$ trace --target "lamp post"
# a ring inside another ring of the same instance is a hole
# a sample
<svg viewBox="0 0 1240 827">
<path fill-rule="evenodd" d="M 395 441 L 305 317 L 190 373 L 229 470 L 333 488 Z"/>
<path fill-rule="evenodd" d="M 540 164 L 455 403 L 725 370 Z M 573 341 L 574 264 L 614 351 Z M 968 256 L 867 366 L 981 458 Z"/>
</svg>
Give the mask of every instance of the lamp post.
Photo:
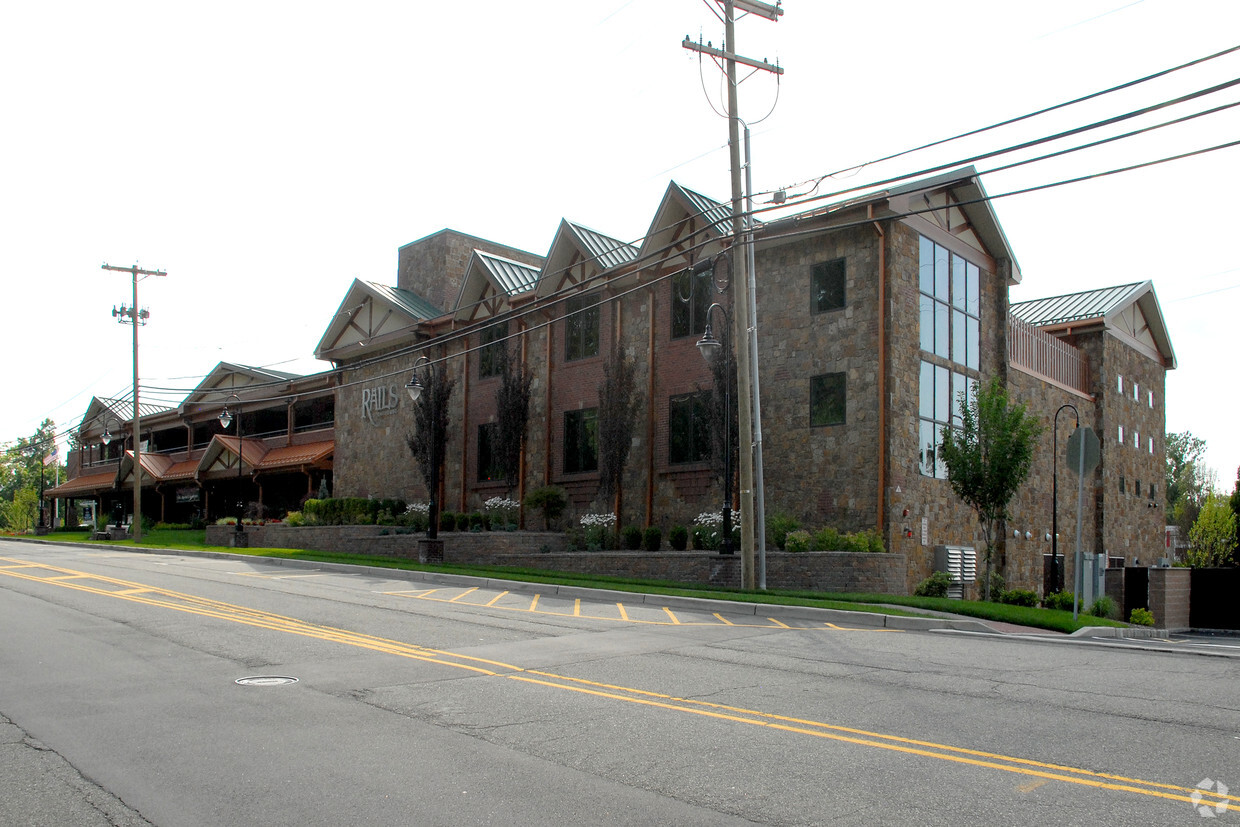
<svg viewBox="0 0 1240 827">
<path fill-rule="evenodd" d="M 39 514 L 38 523 L 36 529 L 36 534 L 42 534 L 46 533 L 46 527 L 44 514 L 45 506 L 44 502 L 45 480 L 46 443 L 41 444 L 40 461 L 40 486 L 38 510 Z"/>
<path fill-rule="evenodd" d="M 429 418 L 430 424 L 427 435 L 430 445 L 431 481 L 429 486 L 429 522 L 427 534 L 427 540 L 436 540 L 439 515 L 437 494 L 440 480 L 439 451 L 439 435 L 437 403 L 437 391 L 433 364 L 427 356 L 420 356 L 414 363 L 412 377 L 405 387 L 412 401 L 417 404 L 425 387 L 418 375 L 417 370 L 420 365 L 425 363 L 428 376 L 428 381 L 431 386 Z"/>
<path fill-rule="evenodd" d="M 105 427 L 100 439 L 101 446 L 104 449 L 117 437 L 110 432 L 108 425 L 109 422 L 115 422 L 119 425 L 121 420 L 111 417 L 104 416 L 104 421 Z M 122 523 L 123 516 L 118 518 L 117 523 L 119 529 Z M 120 436 L 123 438 L 123 434 Z"/>
<path fill-rule="evenodd" d="M 710 321 L 711 313 L 717 309 L 723 314 L 725 323 L 724 330 L 729 330 L 730 318 L 727 309 L 718 303 L 713 303 L 707 308 L 705 329 L 702 338 L 696 345 L 708 365 L 714 364 L 721 349 L 725 350 L 725 360 L 723 372 L 724 398 L 724 425 L 723 446 L 724 456 L 724 500 L 722 509 L 723 536 L 721 553 L 727 555 L 733 554 L 732 522 L 732 497 L 731 484 L 732 480 L 731 459 L 732 450 L 731 439 L 731 399 L 730 389 L 733 357 L 730 346 L 714 337 Z"/>
<path fill-rule="evenodd" d="M 235 417 L 237 424 L 237 435 L 238 443 L 237 456 L 238 478 L 238 512 L 235 530 L 235 545 L 240 545 L 239 541 L 244 535 L 244 530 L 242 525 L 244 510 L 244 498 L 242 492 L 243 481 L 242 472 L 242 456 L 243 446 L 241 428 L 241 410 L 238 394 L 232 393 L 227 399 L 223 410 L 218 417 L 221 427 L 227 430 Z M 235 415 L 229 409 L 230 400 L 236 400 L 235 409 Z"/>
<path fill-rule="evenodd" d="M 1060 591 L 1060 582 L 1059 565 L 1057 551 L 1058 538 L 1057 517 L 1057 460 L 1058 456 L 1057 445 L 1057 422 L 1059 414 L 1066 409 L 1072 409 L 1077 429 L 1079 426 L 1079 413 L 1073 404 L 1064 404 L 1056 411 L 1053 427 L 1053 471 L 1052 494 L 1052 532 L 1051 536 L 1052 548 L 1051 583 L 1053 591 Z"/>
</svg>

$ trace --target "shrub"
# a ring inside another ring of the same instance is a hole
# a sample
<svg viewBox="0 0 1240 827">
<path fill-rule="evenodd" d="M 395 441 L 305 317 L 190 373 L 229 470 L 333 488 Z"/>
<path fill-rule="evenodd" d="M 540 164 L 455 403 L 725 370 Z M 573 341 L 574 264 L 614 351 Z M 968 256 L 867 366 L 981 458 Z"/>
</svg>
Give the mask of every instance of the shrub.
<svg viewBox="0 0 1240 827">
<path fill-rule="evenodd" d="M 821 529 L 813 534 L 811 542 L 811 549 L 817 551 L 838 551 L 843 550 L 843 545 L 842 538 L 839 531 L 833 527 L 828 526 Z"/>
<path fill-rule="evenodd" d="M 770 546 L 780 549 L 785 548 L 787 534 L 800 528 L 799 521 L 785 514 L 776 514 L 767 519 L 767 541 Z"/>
<path fill-rule="evenodd" d="M 660 550 L 662 542 L 662 534 L 661 529 L 657 526 L 650 526 L 643 532 L 642 545 L 646 551 L 655 552 Z"/>
<path fill-rule="evenodd" d="M 285 517 L 285 523 L 290 526 L 296 527 L 305 525 L 305 519 L 303 513 L 300 511 L 289 511 Z"/>
<path fill-rule="evenodd" d="M 936 571 L 918 585 L 914 592 L 914 596 L 947 598 L 948 589 L 953 583 L 952 575 L 944 571 Z"/>
<path fill-rule="evenodd" d="M 813 542 L 813 538 L 807 530 L 795 530 L 790 532 L 786 535 L 785 548 L 788 552 L 802 552 L 811 550 Z"/>
<path fill-rule="evenodd" d="M 452 531 L 456 530 L 457 524 L 457 517 L 456 512 L 444 511 L 439 514 L 440 526 L 440 530 L 445 531 Z"/>
<path fill-rule="evenodd" d="M 1038 596 L 1035 591 L 1027 590 L 1015 589 L 1004 592 L 1002 598 L 1001 602 L 1013 605 L 1031 607 L 1036 607 L 1038 603 Z"/>
<path fill-rule="evenodd" d="M 580 525 L 584 533 L 584 542 L 586 550 L 598 550 L 611 549 L 617 547 L 618 541 L 614 528 L 616 520 L 614 513 L 587 513 L 580 518 Z"/>
<path fill-rule="evenodd" d="M 990 602 L 1001 602 L 1006 589 L 1006 582 L 1002 575 L 997 571 L 992 571 L 990 575 L 990 594 L 989 598 Z M 980 596 L 985 597 L 984 585 Z"/>
<path fill-rule="evenodd" d="M 153 527 L 156 530 L 188 530 L 192 527 L 187 523 L 174 523 L 156 522 Z"/>
<path fill-rule="evenodd" d="M 692 527 L 691 535 L 693 548 L 696 550 L 718 550 L 718 536 L 716 532 L 704 526 L 696 525 Z"/>
<path fill-rule="evenodd" d="M 672 549 L 676 551 L 683 551 L 687 549 L 689 537 L 687 528 L 680 525 L 674 525 L 669 532 L 669 543 Z"/>
<path fill-rule="evenodd" d="M 407 506 L 404 512 L 398 518 L 398 524 L 419 532 L 428 530 L 430 503 L 412 503 Z"/>
<path fill-rule="evenodd" d="M 532 510 L 537 510 L 542 512 L 545 530 L 550 530 L 551 525 L 556 522 L 566 509 L 568 502 L 567 494 L 564 489 L 557 486 L 545 486 L 528 493 L 525 499 L 525 506 Z"/>
<path fill-rule="evenodd" d="M 629 525 L 622 530 L 622 535 L 624 547 L 629 550 L 636 550 L 641 547 L 642 537 L 642 532 L 637 526 Z"/>
<path fill-rule="evenodd" d="M 472 512 L 467 515 L 467 520 L 468 530 L 472 532 L 480 532 L 487 527 L 485 515 L 480 512 Z M 459 518 L 458 523 L 459 526 Z"/>
<path fill-rule="evenodd" d="M 1072 611 L 1075 598 L 1071 592 L 1061 591 L 1046 595 L 1043 601 L 1044 607 L 1048 609 L 1063 610 Z"/>
<path fill-rule="evenodd" d="M 490 527 L 506 530 L 515 529 L 520 505 L 517 501 L 503 497 L 493 497 L 484 502 L 484 508 L 490 522 Z"/>
<path fill-rule="evenodd" d="M 1103 595 L 1094 600 L 1090 606 L 1086 611 L 1086 613 L 1095 617 L 1104 618 L 1110 618 L 1115 612 L 1115 602 L 1108 596 Z"/>
<path fill-rule="evenodd" d="M 1153 626 L 1155 621 L 1153 615 L 1149 610 L 1141 608 L 1134 608 L 1130 614 L 1129 623 L 1142 626 Z"/>
</svg>

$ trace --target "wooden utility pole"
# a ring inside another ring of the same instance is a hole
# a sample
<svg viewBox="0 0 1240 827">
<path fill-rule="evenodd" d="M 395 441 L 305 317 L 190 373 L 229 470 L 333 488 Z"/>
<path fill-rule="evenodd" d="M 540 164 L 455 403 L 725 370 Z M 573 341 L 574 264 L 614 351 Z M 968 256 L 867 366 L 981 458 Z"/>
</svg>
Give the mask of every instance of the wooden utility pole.
<svg viewBox="0 0 1240 827">
<path fill-rule="evenodd" d="M 752 372 L 756 366 L 751 363 L 749 341 L 754 310 L 750 303 L 750 270 L 743 246 L 746 238 L 746 220 L 741 172 L 740 123 L 737 98 L 737 63 L 781 74 L 784 70 L 777 65 L 738 56 L 735 50 L 734 14 L 737 9 L 775 21 L 784 13 L 780 7 L 753 0 L 716 0 L 724 9 L 725 43 L 722 51 L 685 39 L 682 45 L 686 48 L 725 60 L 728 83 L 728 114 L 733 226 L 732 263 L 738 284 L 733 293 L 733 341 L 737 343 L 738 423 L 740 450 L 740 479 L 742 582 L 745 588 L 755 589 L 754 545 L 754 483 L 752 397 Z"/>
<path fill-rule="evenodd" d="M 105 262 L 101 269 L 130 273 L 132 282 L 132 305 L 127 308 L 123 303 L 119 309 L 113 308 L 113 315 L 119 323 L 132 325 L 133 330 L 132 347 L 133 373 L 133 415 L 132 426 L 134 453 L 134 510 L 132 527 L 134 541 L 141 540 L 141 466 L 139 378 L 138 361 L 139 345 L 138 328 L 146 323 L 150 313 L 146 310 L 139 310 L 138 301 L 138 276 L 166 276 L 166 271 L 139 269 L 136 264 L 131 267 L 122 267 L 110 266 Z"/>
</svg>

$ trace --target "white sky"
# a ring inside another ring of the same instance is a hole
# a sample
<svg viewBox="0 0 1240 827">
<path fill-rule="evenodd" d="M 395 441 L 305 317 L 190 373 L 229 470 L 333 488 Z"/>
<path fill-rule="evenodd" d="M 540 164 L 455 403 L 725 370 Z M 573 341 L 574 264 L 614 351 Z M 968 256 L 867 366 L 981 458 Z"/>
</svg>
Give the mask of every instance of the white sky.
<svg viewBox="0 0 1240 827">
<path fill-rule="evenodd" d="M 131 295 L 128 275 L 100 270 L 101 263 L 167 270 L 167 278 L 143 281 L 140 299 L 152 316 L 140 333 L 142 385 L 189 389 L 220 360 L 303 372 L 327 369 L 311 353 L 354 277 L 394 285 L 397 247 L 446 227 L 544 254 L 561 216 L 629 241 L 645 233 L 669 178 L 724 201 L 729 193 L 726 122 L 712 112 L 724 95 L 716 68 L 680 46 L 685 34 L 722 44 L 722 29 L 708 0 L 606 0 L 537 4 L 477 0 L 467 3 L 9 3 L 0 12 L 0 264 L 8 310 L 0 327 L 7 365 L 0 442 L 31 434 L 47 415 L 64 428 L 82 415 L 91 396 L 124 396 L 131 385 L 131 330 L 114 323 L 110 309 Z M 1237 45 L 1240 4 L 1231 0 L 1084 0 L 843 3 L 789 0 L 778 24 L 752 17 L 737 24 L 740 54 L 780 61 L 787 71 L 779 85 L 761 71 L 741 85 L 741 115 L 754 124 L 753 179 L 758 192 L 786 186 L 1099 90 Z M 994 202 L 1024 274 L 1015 301 L 1153 278 L 1181 367 L 1167 376 L 1167 429 L 1202 436 L 1221 485 L 1230 491 L 1240 459 L 1234 341 L 1240 285 L 1234 190 L 1240 147 L 1149 169 Z M 1239 53 L 1047 117 L 863 170 L 823 185 L 827 191 L 905 173 L 1119 114 L 1240 77 Z M 991 195 L 1227 142 L 1240 136 L 1240 118 L 1234 109 L 1147 136 L 982 179 Z M 1231 89 L 1138 121 L 1143 125 L 1240 99 Z M 175 403 L 185 394 L 144 392 L 144 401 Z M 1003 160 L 977 162 L 983 172 Z"/>
</svg>

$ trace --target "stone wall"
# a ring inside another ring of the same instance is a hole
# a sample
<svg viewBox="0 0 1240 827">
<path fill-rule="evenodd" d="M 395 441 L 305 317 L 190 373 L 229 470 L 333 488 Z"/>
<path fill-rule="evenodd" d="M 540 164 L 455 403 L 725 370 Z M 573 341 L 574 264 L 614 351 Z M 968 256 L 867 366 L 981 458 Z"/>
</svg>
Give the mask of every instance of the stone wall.
<svg viewBox="0 0 1240 827">
<path fill-rule="evenodd" d="M 445 561 L 451 564 L 502 566 L 659 580 L 735 588 L 740 586 L 740 555 L 724 556 L 714 552 L 648 552 L 614 551 L 580 552 L 571 550 L 566 535 L 558 532 L 440 532 L 445 545 Z M 792 553 L 767 552 L 768 587 L 816 591 L 904 594 L 906 560 L 903 555 L 875 553 L 821 552 Z M 425 534 L 383 534 L 395 530 L 377 526 L 305 526 L 266 525 L 245 527 L 249 548 L 286 548 L 418 559 L 418 542 Z M 234 526 L 208 526 L 206 544 L 228 546 Z"/>
</svg>

